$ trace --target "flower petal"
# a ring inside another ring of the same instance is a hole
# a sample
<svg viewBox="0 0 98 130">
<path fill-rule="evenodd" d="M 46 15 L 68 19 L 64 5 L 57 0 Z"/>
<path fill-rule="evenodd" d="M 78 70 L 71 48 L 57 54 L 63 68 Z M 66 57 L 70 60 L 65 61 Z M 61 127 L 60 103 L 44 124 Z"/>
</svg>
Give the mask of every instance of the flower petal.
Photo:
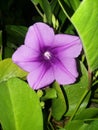
<svg viewBox="0 0 98 130">
<path fill-rule="evenodd" d="M 74 77 L 78 77 L 77 66 L 76 60 L 72 58 L 64 58 L 62 59 L 61 60 L 61 61 L 64 66 Z"/>
<path fill-rule="evenodd" d="M 51 46 L 52 42 L 54 38 L 54 33 L 53 29 L 46 24 L 44 23 L 39 22 L 37 23 L 36 23 L 32 26 L 30 26 L 25 39 L 25 45 L 26 45 L 36 50 L 38 50 L 44 46 L 44 45 L 49 46 Z"/>
<path fill-rule="evenodd" d="M 70 43 L 75 42 L 80 38 L 77 36 L 65 34 L 56 34 L 55 37 L 54 46 L 57 45 L 55 46 L 59 46 Z"/>
<path fill-rule="evenodd" d="M 38 55 L 39 55 L 38 52 L 37 52 L 30 48 L 24 45 L 23 45 L 19 47 L 15 52 L 12 57 L 12 59 L 15 63 L 25 61 L 26 62 L 27 61 L 31 61 L 35 59 L 37 59 Z"/>
<path fill-rule="evenodd" d="M 34 70 L 39 68 L 41 65 L 41 63 L 39 62 L 32 62 L 26 61 L 28 62 L 18 62 L 17 65 L 19 66 L 24 70 L 28 72 L 30 72 L 34 71 Z"/>
<path fill-rule="evenodd" d="M 34 71 L 30 73 L 29 74 L 27 78 L 29 84 L 32 88 L 36 90 L 39 89 L 40 89 L 48 85 L 54 81 L 54 76 L 52 68 L 45 68 L 47 67 L 43 65 L 41 66 L 37 69 Z"/>
<path fill-rule="evenodd" d="M 55 75 L 55 78 L 58 81 L 58 83 L 62 84 L 63 85 L 74 83 L 76 81 L 76 77 L 77 77 L 77 72 L 75 72 L 75 70 L 71 73 L 71 70 L 75 68 L 71 66 L 72 68 L 71 67 L 69 72 L 69 67 L 66 67 L 67 65 L 65 66 L 66 62 L 65 62 L 65 64 L 62 63 L 61 61 L 58 61 L 53 67 L 54 68 L 54 75 Z M 74 65 L 74 64 L 71 64 Z M 67 62 L 68 62 L 68 61 Z M 76 68 L 75 69 L 76 69 Z M 74 75 L 73 75 L 74 74 Z"/>
<path fill-rule="evenodd" d="M 40 62 L 39 64 L 38 59 L 39 53 L 34 51 L 33 49 L 26 47 L 28 46 L 23 45 L 19 47 L 15 52 L 12 57 L 13 62 L 17 64 L 19 66 L 26 71 L 31 72 L 32 71 L 40 66 Z"/>
<path fill-rule="evenodd" d="M 82 49 L 82 44 L 79 38 L 80 37 L 69 35 L 59 34 L 55 36 L 54 46 L 54 50 L 58 57 L 66 57 L 73 58 L 78 57 Z"/>
</svg>

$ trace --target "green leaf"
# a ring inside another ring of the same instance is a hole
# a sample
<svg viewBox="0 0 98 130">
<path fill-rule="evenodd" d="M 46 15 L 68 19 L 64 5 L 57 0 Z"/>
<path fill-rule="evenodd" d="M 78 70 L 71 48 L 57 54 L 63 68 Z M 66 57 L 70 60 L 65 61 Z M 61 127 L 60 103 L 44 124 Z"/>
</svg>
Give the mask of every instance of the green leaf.
<svg viewBox="0 0 98 130">
<path fill-rule="evenodd" d="M 50 4 L 52 12 L 54 12 L 54 14 L 58 12 L 59 6 L 58 8 L 59 4 L 58 6 L 58 1 L 56 0 L 51 0 Z M 55 11 L 55 9 L 56 9 L 56 10 Z"/>
<path fill-rule="evenodd" d="M 85 123 L 80 127 L 80 129 L 78 130 L 87 130 L 87 129 L 89 125 Z"/>
<path fill-rule="evenodd" d="M 58 0 L 58 2 L 62 9 L 65 15 L 70 19 L 69 17 L 71 17 L 74 12 L 74 11 L 71 6 L 70 7 L 69 1 L 65 0 Z"/>
<path fill-rule="evenodd" d="M 71 1 L 67 0 L 69 3 L 71 7 L 72 5 L 73 10 L 75 11 L 78 7 L 80 3 L 80 0 L 69 0 Z"/>
<path fill-rule="evenodd" d="M 41 97 L 41 100 L 44 101 L 50 99 L 56 98 L 57 96 L 56 90 L 53 88 L 46 88 L 45 91 L 45 95 Z"/>
<path fill-rule="evenodd" d="M 21 69 L 15 64 L 14 64 L 10 58 L 0 61 L 0 83 L 4 81 L 6 81 L 11 78 L 13 77 L 17 77 L 24 78 L 27 74 L 27 72 L 26 72 Z"/>
<path fill-rule="evenodd" d="M 79 130 L 79 128 L 85 123 L 83 121 L 79 120 L 74 120 L 70 122 L 66 125 L 65 126 L 65 130 Z"/>
<path fill-rule="evenodd" d="M 27 27 L 23 26 L 8 25 L 6 27 L 6 31 L 7 39 L 5 47 L 3 49 L 3 58 L 10 58 L 15 50 L 16 48 L 17 50 L 17 47 L 24 43 L 25 36 L 27 31 Z"/>
<path fill-rule="evenodd" d="M 98 120 L 91 122 L 89 126 L 83 130 L 98 130 Z"/>
<path fill-rule="evenodd" d="M 67 129 L 61 128 L 58 130 L 65 130 Z"/>
<path fill-rule="evenodd" d="M 79 7 L 72 17 L 71 20 L 75 27 L 78 32 L 83 44 L 83 47 L 85 52 L 89 67 L 90 67 L 91 71 L 93 71 L 97 69 L 98 67 L 98 55 L 97 51 L 98 47 L 98 21 L 97 23 L 98 19 L 98 0 L 94 0 L 92 3 L 92 0 L 83 0 L 80 5 Z"/>
<path fill-rule="evenodd" d="M 86 119 L 90 120 L 88 119 L 98 118 L 98 108 L 88 108 L 84 110 L 79 113 L 75 116 L 75 120 L 85 120 L 83 119 L 87 120 Z"/>
<path fill-rule="evenodd" d="M 48 0 L 31 0 L 33 4 L 37 5 L 39 3 L 44 12 L 44 13 L 46 17 L 46 21 L 47 23 L 51 24 L 52 18 L 52 13 L 50 4 Z"/>
<path fill-rule="evenodd" d="M 78 82 L 74 84 L 65 86 L 63 87 L 67 96 L 67 98 L 69 106 L 68 113 L 67 111 L 66 116 L 71 116 L 73 113 L 76 107 L 80 101 L 83 96 L 85 92 L 86 90 L 87 92 L 88 87 L 87 89 L 88 85 L 88 74 L 86 69 L 82 63 L 80 61 L 81 71 L 81 76 Z M 89 93 L 81 105 L 79 111 L 83 109 L 87 106 L 90 96 L 90 93 Z"/>
<path fill-rule="evenodd" d="M 23 26 L 7 25 L 6 28 L 7 35 L 8 45 L 10 47 L 14 47 L 16 43 L 17 46 L 18 45 L 23 44 L 25 36 L 27 31 L 27 27 Z M 9 45 L 9 43 L 10 43 L 10 44 Z"/>
<path fill-rule="evenodd" d="M 19 79 L 15 78 L 11 78 L 13 79 L 10 79 L 6 82 L 1 83 L 0 86 L 0 119 L 2 126 L 4 130 L 43 130 L 43 121 L 41 109 L 39 100 L 37 95 L 28 85 L 28 84 Z"/>
<path fill-rule="evenodd" d="M 69 19 L 70 21 L 70 18 L 74 12 L 78 7 L 80 3 L 80 0 L 58 0 L 59 5 L 61 6 L 62 10 L 64 13 Z"/>
<path fill-rule="evenodd" d="M 52 102 L 52 108 L 51 106 L 52 110 L 52 114 L 53 116 L 56 120 L 60 120 L 66 111 L 67 110 L 67 106 L 66 103 L 65 98 L 62 91 L 60 86 L 59 86 L 57 82 L 56 81 L 53 85 L 53 87 L 57 92 L 57 98 L 53 99 Z"/>
<path fill-rule="evenodd" d="M 41 0 L 41 2 L 44 12 L 46 16 L 47 21 L 46 22 L 50 24 L 51 24 L 52 18 L 52 13 L 50 4 L 48 0 Z"/>
<path fill-rule="evenodd" d="M 11 49 L 13 48 L 6 46 L 8 47 L 5 46 L 3 51 L 3 55 L 4 59 L 12 57 L 13 52 L 14 54 L 14 49 Z"/>
</svg>

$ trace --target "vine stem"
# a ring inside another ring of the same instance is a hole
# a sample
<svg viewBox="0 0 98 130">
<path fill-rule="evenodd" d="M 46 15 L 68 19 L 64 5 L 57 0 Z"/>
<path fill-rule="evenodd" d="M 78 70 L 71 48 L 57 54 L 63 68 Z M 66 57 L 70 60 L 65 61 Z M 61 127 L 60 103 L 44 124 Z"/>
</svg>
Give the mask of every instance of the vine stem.
<svg viewBox="0 0 98 130">
<path fill-rule="evenodd" d="M 38 12 L 43 19 L 44 15 L 43 14 L 37 6 L 36 4 L 35 7 Z"/>
<path fill-rule="evenodd" d="M 62 9 L 64 13 L 70 21 L 71 21 L 69 16 L 64 8 L 64 7 L 60 0 L 58 0 L 58 2 Z"/>
<path fill-rule="evenodd" d="M 75 109 L 75 110 L 72 115 L 70 119 L 69 118 L 69 122 L 72 121 L 76 114 L 78 110 L 79 109 L 81 104 L 87 95 L 90 91 L 91 90 L 92 78 L 92 74 L 90 70 L 90 68 L 88 68 L 88 87 L 87 88 L 80 99 L 80 100 Z"/>
</svg>

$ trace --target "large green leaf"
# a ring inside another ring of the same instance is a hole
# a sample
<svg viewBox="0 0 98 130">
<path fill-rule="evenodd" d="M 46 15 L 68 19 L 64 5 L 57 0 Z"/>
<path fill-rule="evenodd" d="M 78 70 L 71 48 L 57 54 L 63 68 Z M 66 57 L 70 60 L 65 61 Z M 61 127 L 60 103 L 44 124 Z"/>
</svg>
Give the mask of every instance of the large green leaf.
<svg viewBox="0 0 98 130">
<path fill-rule="evenodd" d="M 39 100 L 37 95 L 28 85 L 28 84 L 19 79 L 15 78 L 11 78 L 13 79 L 10 79 L 6 82 L 2 82 L 0 85 L 0 121 L 4 130 L 43 130 L 43 121 L 41 109 Z"/>
<path fill-rule="evenodd" d="M 90 67 L 91 71 L 93 71 L 98 68 L 98 52 L 97 54 L 98 48 L 98 0 L 93 0 L 95 1 L 89 0 L 83 0 L 80 5 L 79 7 L 72 17 L 71 20 L 75 27 L 78 32 L 83 44 L 83 47 L 85 52 L 89 67 Z"/>
<path fill-rule="evenodd" d="M 0 61 L 0 83 L 4 81 L 6 81 L 11 78 L 13 77 L 17 77 L 24 78 L 27 74 L 27 72 L 26 72 L 21 69 L 15 64 L 14 64 L 10 58 Z"/>
</svg>

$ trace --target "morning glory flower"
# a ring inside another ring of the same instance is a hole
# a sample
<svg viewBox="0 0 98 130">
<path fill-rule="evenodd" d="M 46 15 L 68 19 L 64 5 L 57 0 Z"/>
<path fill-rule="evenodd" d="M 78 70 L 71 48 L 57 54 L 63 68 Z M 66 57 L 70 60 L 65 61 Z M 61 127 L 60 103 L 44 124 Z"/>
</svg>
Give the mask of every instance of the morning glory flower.
<svg viewBox="0 0 98 130">
<path fill-rule="evenodd" d="M 54 30 L 51 27 L 44 23 L 39 22 L 29 27 L 29 28 L 25 38 L 24 45 L 21 45 L 15 52 L 12 57 L 13 62 L 15 63 L 23 69 L 28 72 L 27 80 L 29 84 L 33 89 L 37 90 L 47 86 L 56 80 L 60 85 L 62 85 L 71 84 L 75 82 L 78 76 L 77 67 L 75 58 L 78 57 L 82 49 L 82 45 L 80 40 L 78 36 L 74 36 L 65 34 L 54 34 Z"/>
</svg>

